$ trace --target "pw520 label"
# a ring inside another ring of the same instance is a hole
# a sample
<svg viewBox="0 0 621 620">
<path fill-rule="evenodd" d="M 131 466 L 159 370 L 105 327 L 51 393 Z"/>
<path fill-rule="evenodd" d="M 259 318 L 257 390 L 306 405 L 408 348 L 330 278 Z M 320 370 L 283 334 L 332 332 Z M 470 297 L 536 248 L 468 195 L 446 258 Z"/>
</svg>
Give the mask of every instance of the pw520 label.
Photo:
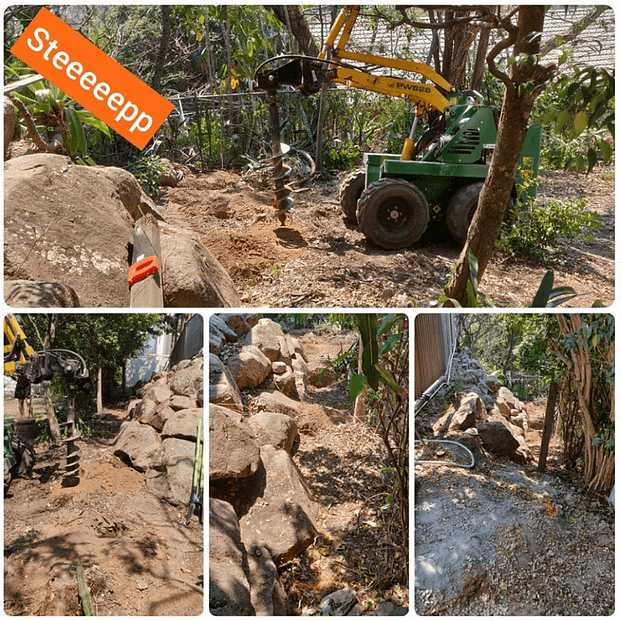
<svg viewBox="0 0 621 620">
<path fill-rule="evenodd" d="M 137 147 L 143 149 L 174 107 L 170 102 L 45 8 L 41 8 L 31 23 L 11 49 L 12 53 Z"/>
</svg>

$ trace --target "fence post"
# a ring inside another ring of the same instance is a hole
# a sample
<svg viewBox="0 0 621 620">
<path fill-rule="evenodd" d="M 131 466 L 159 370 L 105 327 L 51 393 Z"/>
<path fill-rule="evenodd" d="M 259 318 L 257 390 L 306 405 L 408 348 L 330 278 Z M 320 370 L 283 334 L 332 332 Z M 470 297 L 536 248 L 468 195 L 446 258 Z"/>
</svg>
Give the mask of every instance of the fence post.
<svg viewBox="0 0 621 620">
<path fill-rule="evenodd" d="M 539 458 L 538 471 L 542 474 L 545 470 L 550 438 L 552 431 L 559 385 L 555 382 L 552 382 L 549 387 L 549 390 L 547 403 Z"/>
</svg>

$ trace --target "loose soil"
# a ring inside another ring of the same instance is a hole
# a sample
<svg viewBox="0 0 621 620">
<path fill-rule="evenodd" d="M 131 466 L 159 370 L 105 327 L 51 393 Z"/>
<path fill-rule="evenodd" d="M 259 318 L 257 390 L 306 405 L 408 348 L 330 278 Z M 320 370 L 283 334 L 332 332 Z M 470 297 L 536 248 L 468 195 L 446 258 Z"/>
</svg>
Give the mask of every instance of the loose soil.
<svg viewBox="0 0 621 620">
<path fill-rule="evenodd" d="M 146 489 L 144 475 L 115 458 L 111 445 L 125 416 L 124 408 L 106 410 L 97 417 L 93 438 L 79 441 L 81 473 L 77 486 L 63 486 L 62 471 L 67 448 L 38 446 L 36 450 L 37 461 L 30 475 L 13 480 L 4 502 L 4 608 L 7 615 L 83 616 L 77 587 L 76 570 L 81 565 L 84 569 L 96 616 L 176 616 L 201 614 L 203 607 L 203 528 L 195 517 L 186 528 L 184 511 L 161 501 Z M 5 416 L 16 415 L 16 400 L 5 401 Z"/>
<path fill-rule="evenodd" d="M 313 179 L 293 195 L 295 203 L 283 227 L 276 221 L 270 177 L 267 173 L 247 175 L 221 169 L 197 175 L 187 168 L 185 177 L 177 188 L 161 188 L 158 198 L 159 208 L 166 219 L 196 232 L 230 275 L 244 304 L 250 307 L 381 307 L 434 306 L 459 256 L 459 249 L 443 232 L 429 233 L 412 247 L 401 251 L 385 251 L 369 244 L 362 233 L 344 223 L 338 200 L 339 179 L 335 174 Z M 588 199 L 588 208 L 599 215 L 602 226 L 593 242 L 565 244 L 566 256 L 551 256 L 548 264 L 522 257 L 497 253 L 486 270 L 480 289 L 500 307 L 526 307 L 531 303 L 544 274 L 551 268 L 555 274 L 555 286 L 570 286 L 581 296 L 565 304 L 569 307 L 591 307 L 598 299 L 607 307 L 614 299 L 614 176 L 613 169 L 596 169 L 588 175 L 559 171 L 542 172 L 539 193 L 541 201 Z"/>
<path fill-rule="evenodd" d="M 403 551 L 396 507 L 386 510 L 381 509 L 392 490 L 393 479 L 384 468 L 390 466 L 385 445 L 370 421 L 354 419 L 348 393 L 348 379 L 345 373 L 323 387 L 309 386 L 309 397 L 296 420 L 300 432 L 299 443 L 293 454 L 293 459 L 307 482 L 319 507 L 318 536 L 312 545 L 292 561 L 278 569 L 294 615 L 321 615 L 318 610 L 322 597 L 349 586 L 357 592 L 357 615 L 372 615 L 381 602 L 390 602 L 394 607 L 409 606 L 407 559 Z M 308 357 L 308 368 L 326 367 L 353 343 L 357 337 L 353 332 L 326 330 L 287 330 L 300 340 Z"/>
<path fill-rule="evenodd" d="M 440 457 L 437 464 L 416 466 L 415 551 L 417 570 L 415 588 L 415 608 L 422 615 L 481 616 L 520 616 L 611 615 L 615 605 L 614 514 L 606 498 L 586 491 L 580 473 L 565 468 L 560 437 L 553 435 L 548 453 L 546 473 L 537 472 L 542 431 L 529 431 L 525 438 L 535 459 L 526 467 L 500 458 L 478 454 L 473 469 L 466 469 L 443 463 L 441 459 L 465 462 L 463 450 L 456 459 L 444 449 L 431 458 L 418 443 L 416 451 L 418 460 Z M 529 416 L 544 414 L 546 403 L 526 403 Z M 432 411 L 417 416 L 428 419 Z"/>
</svg>

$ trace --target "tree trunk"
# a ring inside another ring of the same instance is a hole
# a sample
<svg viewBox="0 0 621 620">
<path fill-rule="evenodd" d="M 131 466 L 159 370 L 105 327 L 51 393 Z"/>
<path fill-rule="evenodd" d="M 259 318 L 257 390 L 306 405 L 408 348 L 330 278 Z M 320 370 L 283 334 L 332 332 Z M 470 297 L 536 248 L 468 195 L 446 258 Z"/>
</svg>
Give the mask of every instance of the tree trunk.
<svg viewBox="0 0 621 620">
<path fill-rule="evenodd" d="M 319 53 L 319 49 L 313 38 L 307 21 L 301 12 L 298 6 L 288 5 L 276 5 L 270 7 L 278 19 L 288 28 L 298 44 L 301 53 L 308 56 L 316 57 Z"/>
<path fill-rule="evenodd" d="M 483 28 L 480 33 L 476 56 L 473 68 L 473 72 L 471 84 L 471 88 L 479 92 L 482 90 L 483 84 L 483 79 L 485 71 L 485 60 L 489 46 L 490 32 L 490 28 Z"/>
<path fill-rule="evenodd" d="M 575 387 L 584 437 L 584 456 L 585 460 L 584 475 L 585 482 L 589 489 L 595 492 L 609 494 L 614 484 L 614 476 L 615 454 L 613 450 L 606 454 L 606 446 L 602 443 L 594 445 L 593 441 L 598 433 L 596 426 L 593 401 L 598 399 L 598 393 L 594 394 L 592 361 L 587 340 L 579 337 L 567 355 L 561 350 L 556 342 L 550 340 L 550 347 L 561 361 L 567 366 L 570 379 Z M 556 316 L 564 338 L 582 331 L 583 324 L 580 315 L 576 314 Z M 611 402 L 610 417 L 614 418 L 614 409 Z M 610 395 L 614 397 L 614 388 L 610 386 Z"/>
<path fill-rule="evenodd" d="M 50 431 L 50 435 L 53 441 L 54 445 L 58 445 L 60 443 L 61 437 L 59 425 L 51 397 L 50 390 L 50 381 L 42 381 L 44 406 L 45 409 Z"/>
<path fill-rule="evenodd" d="M 478 277 L 480 282 L 492 254 L 512 191 L 521 151 L 527 131 L 530 112 L 539 90 L 523 88 L 528 82 L 544 83 L 542 67 L 529 67 L 524 64 L 514 66 L 510 79 L 505 76 L 506 89 L 499 123 L 495 152 L 488 174 L 480 195 L 478 206 L 470 226 L 467 240 L 460 255 L 456 269 L 446 289 L 446 295 L 463 306 L 467 305 L 467 286 L 470 279 L 469 256 L 471 252 L 478 260 L 479 268 Z M 531 36 L 533 32 L 542 32 L 544 16 L 544 7 L 527 5 L 520 8 L 517 30 L 507 41 L 515 41 L 514 56 L 521 54 L 536 55 L 539 47 L 539 38 Z M 444 305 L 452 306 L 450 301 Z"/>
<path fill-rule="evenodd" d="M 97 388 L 96 401 L 97 413 L 100 414 L 103 412 L 103 396 L 102 398 L 103 390 L 103 370 L 102 366 L 98 366 L 97 373 Z"/>
<path fill-rule="evenodd" d="M 166 5 L 161 5 L 162 25 L 160 44 L 155 64 L 154 73 L 152 81 L 152 86 L 154 90 L 159 91 L 161 86 L 161 81 L 163 76 L 165 63 L 168 52 L 170 38 L 171 28 L 170 6 Z"/>
</svg>

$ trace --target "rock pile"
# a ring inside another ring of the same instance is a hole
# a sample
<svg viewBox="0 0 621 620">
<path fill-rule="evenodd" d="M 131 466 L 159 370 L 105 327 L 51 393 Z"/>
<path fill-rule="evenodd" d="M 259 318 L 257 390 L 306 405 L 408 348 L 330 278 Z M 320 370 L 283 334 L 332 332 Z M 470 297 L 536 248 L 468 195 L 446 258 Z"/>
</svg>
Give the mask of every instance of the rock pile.
<svg viewBox="0 0 621 620">
<path fill-rule="evenodd" d="M 534 458 L 525 441 L 525 433 L 532 428 L 542 428 L 542 420 L 530 421 L 524 404 L 506 387 L 502 387 L 495 376 L 487 374 L 477 360 L 471 358 L 468 349 L 457 352 L 453 359 L 450 382 L 453 387 L 458 386 L 459 401 L 457 407 L 452 405 L 432 426 L 433 436 L 460 442 L 473 451 L 483 448 L 493 454 L 506 457 L 521 464 L 527 464 Z"/>
<path fill-rule="evenodd" d="M 131 400 L 128 406 L 128 420 L 123 423 L 114 445 L 114 454 L 139 471 L 144 472 L 147 486 L 155 495 L 178 507 L 186 506 L 190 498 L 198 420 L 203 416 L 203 356 L 201 352 L 194 359 L 182 361 L 169 371 L 156 372 L 151 381 L 137 391 L 138 398 Z"/>
<path fill-rule="evenodd" d="M 288 615 L 288 605 L 285 593 L 278 579 L 277 567 L 291 560 L 311 544 L 317 534 L 316 522 L 318 510 L 307 485 L 291 457 L 299 433 L 295 417 L 296 408 L 306 398 L 309 381 L 316 380 L 316 374 L 309 370 L 305 353 L 299 341 L 287 334 L 272 320 L 249 315 L 222 315 L 212 317 L 210 324 L 210 411 L 209 430 L 210 452 L 210 612 L 215 615 Z M 245 404 L 240 390 L 260 387 L 261 394 Z"/>
</svg>

